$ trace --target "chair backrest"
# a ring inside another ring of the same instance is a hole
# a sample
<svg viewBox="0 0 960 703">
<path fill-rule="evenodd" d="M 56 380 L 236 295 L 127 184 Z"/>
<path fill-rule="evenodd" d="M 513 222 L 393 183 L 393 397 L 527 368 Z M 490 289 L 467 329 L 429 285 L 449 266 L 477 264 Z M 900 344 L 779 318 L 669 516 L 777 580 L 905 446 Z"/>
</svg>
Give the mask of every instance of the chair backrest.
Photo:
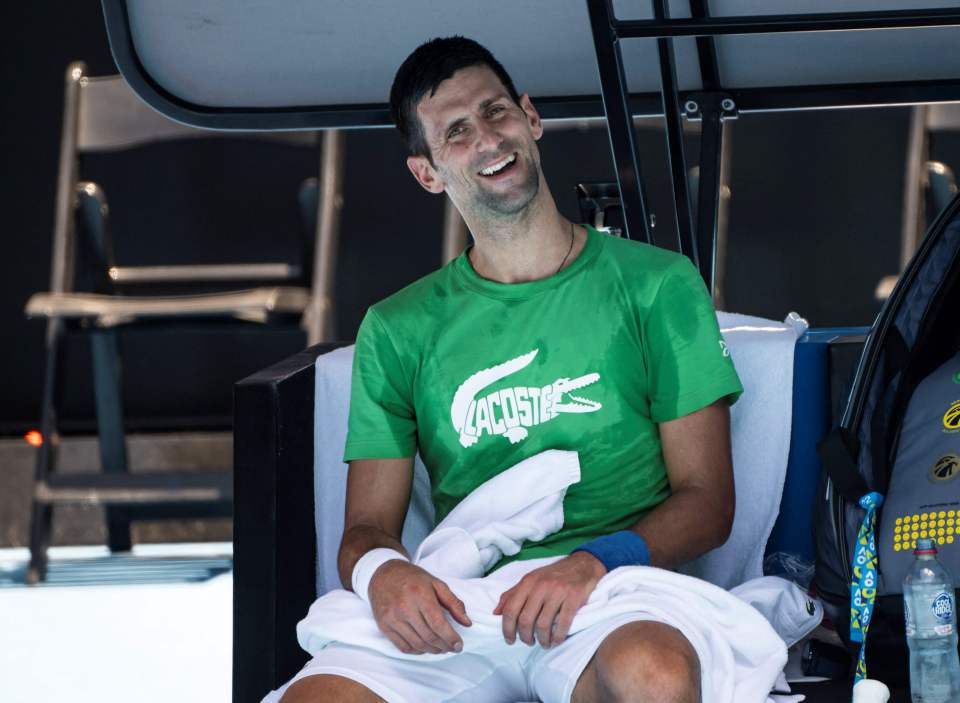
<svg viewBox="0 0 960 703">
<path fill-rule="evenodd" d="M 138 98 L 120 76 L 90 77 L 81 74 L 76 95 L 75 105 L 66 105 L 65 109 L 77 109 L 76 149 L 78 153 L 125 148 L 156 141 L 178 138 L 189 138 L 195 136 L 198 130 L 173 121 L 159 114 Z"/>
<path fill-rule="evenodd" d="M 318 149 L 320 141 L 318 132 L 221 132 L 186 126 L 161 115 L 140 99 L 121 76 L 87 77 L 84 64 L 76 61 L 67 70 L 58 183 L 50 292 L 59 293 L 73 291 L 78 247 L 75 236 L 77 206 L 85 226 L 98 230 L 97 242 L 101 249 L 108 248 L 111 240 L 106 220 L 106 196 L 96 184 L 79 181 L 79 159 L 82 155 L 119 151 L 154 143 L 200 139 L 237 138 Z M 236 264 L 118 267 L 111 263 L 106 280 L 111 284 L 215 283 L 226 281 L 303 281 L 307 287 L 311 286 L 319 233 L 319 213 L 318 182 L 315 176 L 304 183 L 297 199 L 290 197 L 292 209 L 300 215 L 304 232 L 299 265 L 286 262 L 263 262 Z M 102 251 L 93 256 L 80 257 L 80 264 L 113 259 Z M 329 282 L 324 280 L 324 290 L 319 293 L 325 300 L 332 297 Z M 322 164 L 317 158 L 315 175 Z M 103 222 L 93 222 L 99 216 Z"/>
<path fill-rule="evenodd" d="M 317 132 L 223 132 L 199 129 L 178 123 L 160 114 L 140 99 L 121 76 L 89 77 L 81 74 L 75 107 L 78 113 L 76 148 L 79 153 L 127 148 L 150 143 L 177 139 L 235 137 L 313 146 L 317 144 Z"/>
</svg>

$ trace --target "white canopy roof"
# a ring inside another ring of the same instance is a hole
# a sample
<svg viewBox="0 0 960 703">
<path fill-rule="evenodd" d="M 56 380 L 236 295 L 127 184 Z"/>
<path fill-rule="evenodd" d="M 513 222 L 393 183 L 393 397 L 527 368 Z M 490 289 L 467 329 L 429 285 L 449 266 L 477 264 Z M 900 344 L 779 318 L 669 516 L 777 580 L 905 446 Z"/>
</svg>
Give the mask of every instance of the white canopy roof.
<svg viewBox="0 0 960 703">
<path fill-rule="evenodd" d="M 144 75 L 173 101 L 198 108 L 278 111 L 351 105 L 383 108 L 396 69 L 413 48 L 429 38 L 461 33 L 486 45 L 511 73 L 519 90 L 529 92 L 534 99 L 600 95 L 596 59 L 585 0 L 272 0 L 268 2 L 225 0 L 104 0 L 112 44 L 121 65 L 111 7 L 125 7 L 129 43 Z M 716 38 L 720 78 L 724 89 L 897 81 L 960 79 L 960 27 L 728 36 Z M 948 0 L 713 0 L 708 4 L 713 17 L 956 7 Z M 660 88 L 655 39 L 621 40 L 630 92 L 655 94 Z M 683 91 L 702 88 L 694 37 L 674 39 L 679 87 Z M 653 19 L 650 0 L 614 0 L 617 19 Z M 689 0 L 670 0 L 671 17 L 690 17 Z"/>
</svg>

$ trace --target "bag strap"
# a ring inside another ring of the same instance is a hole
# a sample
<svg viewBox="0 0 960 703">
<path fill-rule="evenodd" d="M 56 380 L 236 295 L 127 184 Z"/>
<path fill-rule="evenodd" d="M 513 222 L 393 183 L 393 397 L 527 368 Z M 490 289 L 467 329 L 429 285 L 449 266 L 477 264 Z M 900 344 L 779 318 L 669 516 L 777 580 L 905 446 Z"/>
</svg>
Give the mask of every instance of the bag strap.
<svg viewBox="0 0 960 703">
<path fill-rule="evenodd" d="M 856 505 L 861 497 L 870 492 L 867 484 L 860 472 L 854 457 L 845 440 L 844 434 L 840 428 L 834 428 L 817 444 L 817 450 L 821 463 L 836 489 L 845 500 Z"/>
<path fill-rule="evenodd" d="M 857 453 L 844 428 L 835 427 L 818 444 L 817 449 L 822 465 L 841 496 L 849 503 L 857 505 L 862 497 L 872 490 L 860 472 L 857 460 Z M 889 476 L 888 412 L 881 398 L 870 417 L 871 457 L 877 492 L 886 493 Z M 899 330 L 894 326 L 887 335 L 883 345 L 884 360 L 879 383 L 886 388 L 893 378 L 905 369 L 909 360 L 909 350 Z"/>
<path fill-rule="evenodd" d="M 902 412 L 900 406 L 904 404 L 903 394 L 905 377 L 910 360 L 910 351 L 897 326 L 892 326 L 883 344 L 884 356 L 882 382 L 884 394 L 899 373 L 900 379 L 897 391 L 887 403 L 883 403 L 883 396 L 879 399 L 872 415 L 870 424 L 872 472 L 876 490 L 885 494 L 888 488 L 891 470 L 891 459 L 890 454 L 895 433 L 890 431 L 891 425 L 899 423 L 902 418 Z"/>
</svg>

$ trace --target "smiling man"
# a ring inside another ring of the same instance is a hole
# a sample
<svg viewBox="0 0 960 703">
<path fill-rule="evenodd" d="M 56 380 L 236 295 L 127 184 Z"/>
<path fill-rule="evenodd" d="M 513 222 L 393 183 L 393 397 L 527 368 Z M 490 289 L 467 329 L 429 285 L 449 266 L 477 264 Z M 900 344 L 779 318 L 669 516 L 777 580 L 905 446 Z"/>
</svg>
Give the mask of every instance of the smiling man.
<svg viewBox="0 0 960 703">
<path fill-rule="evenodd" d="M 285 703 L 333 701 L 497 701 L 693 703 L 701 698 L 698 655 L 682 632 L 664 622 L 625 616 L 567 637 L 573 617 L 605 574 L 620 565 L 641 564 L 669 567 L 684 563 L 725 542 L 734 514 L 728 407 L 743 390 L 722 340 L 707 291 L 692 264 L 679 255 L 574 224 L 559 213 L 541 169 L 538 144 L 544 130 L 536 109 L 487 50 L 469 39 L 454 37 L 434 40 L 418 48 L 399 69 L 391 93 L 392 114 L 412 153 L 406 162 L 413 176 L 430 193 L 447 195 L 462 214 L 475 243 L 450 264 L 370 308 L 357 335 L 346 457 L 349 464 L 345 529 L 338 563 L 343 584 L 361 584 L 379 628 L 402 653 L 457 653 L 441 660 L 396 659 L 353 647 L 332 645 L 319 652 L 284 693 Z M 492 614 L 502 616 L 503 646 L 515 654 L 508 665 L 466 652 L 452 622 L 470 628 L 468 610 L 441 580 L 410 563 L 399 539 L 411 492 L 414 457 L 418 449 L 428 471 L 438 521 L 481 483 L 523 460 L 551 448 L 578 451 L 582 479 L 565 494 L 563 528 L 502 561 L 563 557 L 531 571 L 502 595 Z"/>
</svg>

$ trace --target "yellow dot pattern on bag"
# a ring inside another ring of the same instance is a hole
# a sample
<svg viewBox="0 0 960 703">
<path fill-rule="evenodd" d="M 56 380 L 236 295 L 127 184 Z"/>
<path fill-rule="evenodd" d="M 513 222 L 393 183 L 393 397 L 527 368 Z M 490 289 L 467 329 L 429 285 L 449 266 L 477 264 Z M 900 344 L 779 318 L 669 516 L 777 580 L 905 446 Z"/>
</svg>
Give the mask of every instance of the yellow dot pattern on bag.
<svg viewBox="0 0 960 703">
<path fill-rule="evenodd" d="M 895 519 L 893 531 L 893 548 L 894 552 L 911 551 L 916 548 L 916 541 L 921 538 L 932 538 L 938 546 L 952 545 L 960 536 L 960 510 L 941 510 L 933 512 L 926 512 L 901 516 Z"/>
</svg>

